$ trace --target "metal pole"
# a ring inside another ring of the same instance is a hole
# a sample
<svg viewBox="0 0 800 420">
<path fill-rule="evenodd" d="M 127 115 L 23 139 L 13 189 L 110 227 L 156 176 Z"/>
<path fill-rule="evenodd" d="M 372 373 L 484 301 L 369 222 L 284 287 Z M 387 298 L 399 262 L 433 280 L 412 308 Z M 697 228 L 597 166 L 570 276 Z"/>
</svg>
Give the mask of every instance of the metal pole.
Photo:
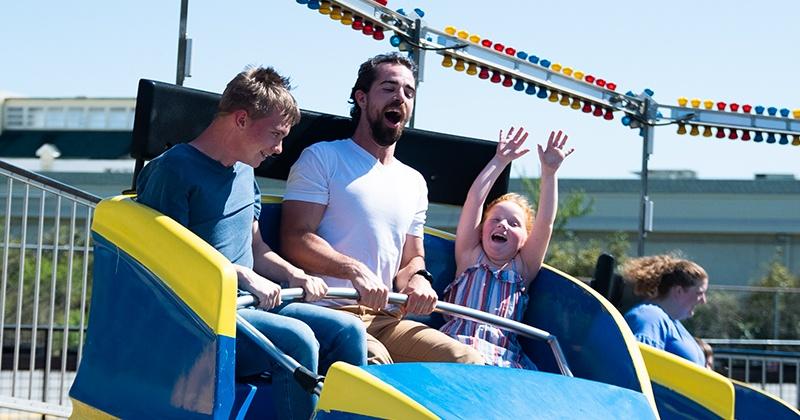
<svg viewBox="0 0 800 420">
<path fill-rule="evenodd" d="M 414 97 L 414 107 L 409 122 L 409 127 L 414 129 L 415 125 L 416 104 L 419 91 L 419 86 L 422 81 L 423 68 L 424 64 L 424 51 L 418 46 L 421 45 L 422 29 L 422 19 L 416 19 L 414 24 L 413 33 L 412 33 L 416 46 L 411 46 L 411 59 L 415 64 L 415 68 L 414 73 L 416 93 Z"/>
<path fill-rule="evenodd" d="M 178 46 L 176 76 L 176 84 L 180 86 L 184 83 L 186 67 L 187 35 L 186 32 L 186 26 L 188 10 L 188 0 L 181 0 Z"/>
<path fill-rule="evenodd" d="M 645 255 L 645 241 L 648 233 L 652 228 L 652 203 L 649 198 L 648 193 L 648 166 L 649 158 L 653 150 L 652 144 L 654 132 L 654 127 L 650 125 L 646 125 L 642 127 L 643 133 L 642 161 L 641 178 L 641 190 L 639 220 L 639 234 L 637 255 L 641 257 Z"/>
</svg>

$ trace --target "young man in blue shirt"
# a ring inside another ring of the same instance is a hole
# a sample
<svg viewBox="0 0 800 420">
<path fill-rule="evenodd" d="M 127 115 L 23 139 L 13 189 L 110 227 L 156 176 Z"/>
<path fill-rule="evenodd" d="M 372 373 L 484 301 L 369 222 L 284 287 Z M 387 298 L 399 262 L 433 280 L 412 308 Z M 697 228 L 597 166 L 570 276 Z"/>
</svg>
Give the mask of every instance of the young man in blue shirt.
<svg viewBox="0 0 800 420">
<path fill-rule="evenodd" d="M 254 169 L 268 157 L 281 152 L 283 140 L 301 117 L 295 100 L 289 92 L 289 81 L 271 68 L 246 69 L 229 82 L 221 98 L 216 117 L 200 135 L 189 143 L 176 145 L 152 161 L 144 168 L 137 181 L 138 201 L 176 220 L 213 246 L 233 263 L 240 289 L 251 293 L 258 298 L 260 309 L 243 309 L 238 312 L 281 349 L 311 371 L 324 373 L 333 362 L 340 360 L 356 365 L 366 364 L 366 338 L 363 325 L 354 317 L 319 306 L 299 303 L 281 306 L 279 282 L 304 289 L 306 301 L 316 301 L 327 293 L 327 286 L 323 280 L 292 265 L 272 250 L 263 240 L 259 229 L 260 191 L 254 177 Z M 248 376 L 271 371 L 279 413 L 287 418 L 310 418 L 317 398 L 302 389 L 285 370 L 276 364 L 244 335 L 237 338 L 237 376 Z"/>
</svg>

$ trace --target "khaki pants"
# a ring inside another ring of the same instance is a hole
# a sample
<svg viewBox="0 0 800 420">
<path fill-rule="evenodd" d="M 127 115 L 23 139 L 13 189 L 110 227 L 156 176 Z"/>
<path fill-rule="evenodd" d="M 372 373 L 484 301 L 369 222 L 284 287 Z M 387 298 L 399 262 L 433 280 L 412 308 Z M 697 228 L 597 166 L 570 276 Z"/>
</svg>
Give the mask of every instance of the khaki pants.
<svg viewBox="0 0 800 420">
<path fill-rule="evenodd" d="M 336 309 L 350 313 L 361 319 L 365 323 L 367 334 L 368 364 L 387 364 L 397 362 L 452 362 L 468 364 L 484 364 L 484 360 L 481 354 L 475 349 L 459 342 L 439 331 L 419 322 L 401 319 L 401 314 L 383 310 L 377 311 L 358 305 L 348 305 Z"/>
</svg>

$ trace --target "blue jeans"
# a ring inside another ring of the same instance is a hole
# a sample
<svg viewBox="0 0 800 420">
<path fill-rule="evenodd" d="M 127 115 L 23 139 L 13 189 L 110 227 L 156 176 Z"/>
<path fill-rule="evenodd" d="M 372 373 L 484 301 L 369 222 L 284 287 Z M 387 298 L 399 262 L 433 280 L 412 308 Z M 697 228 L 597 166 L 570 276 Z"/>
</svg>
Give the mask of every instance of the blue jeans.
<svg viewBox="0 0 800 420">
<path fill-rule="evenodd" d="M 359 319 L 351 315 L 315 305 L 303 303 L 291 303 L 268 312 L 250 308 L 238 310 L 238 313 L 269 339 L 280 349 L 312 372 L 325 373 L 333 362 L 342 361 L 355 365 L 365 365 L 367 356 L 365 327 Z M 236 342 L 236 376 L 252 376 L 266 371 L 272 373 L 272 381 L 274 401 L 280 417 L 309 419 L 317 402 L 316 396 L 300 387 L 290 373 L 275 362 L 243 334 L 238 334 Z"/>
</svg>

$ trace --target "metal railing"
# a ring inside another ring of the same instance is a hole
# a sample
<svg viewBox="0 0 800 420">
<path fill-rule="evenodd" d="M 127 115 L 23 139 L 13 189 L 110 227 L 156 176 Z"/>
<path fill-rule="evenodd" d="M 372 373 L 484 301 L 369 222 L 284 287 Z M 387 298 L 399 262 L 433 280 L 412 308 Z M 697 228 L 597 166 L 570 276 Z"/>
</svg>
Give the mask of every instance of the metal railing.
<svg viewBox="0 0 800 420">
<path fill-rule="evenodd" d="M 794 407 L 800 408 L 800 340 L 759 340 L 737 339 L 705 339 L 714 349 L 714 370 L 732 379 L 747 383 L 781 399 Z"/>
<path fill-rule="evenodd" d="M 95 206 L 100 198 L 35 173 L 21 169 L 0 161 L 0 201 L 4 210 L 0 227 L 2 237 L 0 285 L 0 408 L 0 416 L 10 409 L 22 410 L 55 416 L 68 416 L 72 408 L 67 393 L 74 377 L 74 372 L 81 359 L 90 289 L 92 250 L 90 228 Z"/>
</svg>

